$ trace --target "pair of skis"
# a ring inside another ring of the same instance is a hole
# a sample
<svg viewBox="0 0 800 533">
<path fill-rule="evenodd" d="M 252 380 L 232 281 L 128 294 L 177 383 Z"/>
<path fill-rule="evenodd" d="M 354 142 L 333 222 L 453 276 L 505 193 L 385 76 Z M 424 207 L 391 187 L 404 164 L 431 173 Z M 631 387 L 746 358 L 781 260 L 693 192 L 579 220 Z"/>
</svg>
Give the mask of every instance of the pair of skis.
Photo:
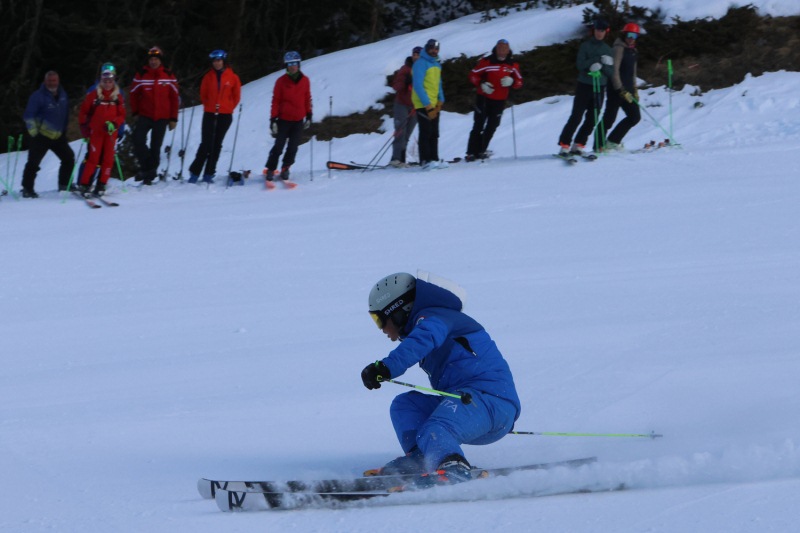
<svg viewBox="0 0 800 533">
<path fill-rule="evenodd" d="M 556 154 L 552 154 L 556 157 L 566 162 L 570 166 L 578 163 L 578 159 L 579 157 L 589 162 L 594 161 L 598 158 L 595 154 L 580 154 L 566 153 L 567 154 L 558 153 Z"/>
<path fill-rule="evenodd" d="M 104 205 L 108 207 L 117 207 L 120 205 L 118 203 L 108 200 L 102 196 L 93 195 L 90 197 L 86 197 L 81 194 L 77 191 L 73 189 L 72 194 L 78 198 L 84 201 L 89 208 L 95 209 L 99 209 Z"/>
<path fill-rule="evenodd" d="M 423 478 L 418 473 L 409 475 L 369 476 L 351 479 L 335 479 L 312 481 L 222 481 L 203 478 L 198 481 L 198 490 L 203 498 L 214 499 L 221 511 L 248 511 L 278 509 L 293 509 L 309 507 L 336 507 L 346 502 L 382 498 L 401 492 L 421 490 L 415 483 Z M 506 476 L 516 472 L 560 468 L 576 468 L 596 462 L 595 456 L 564 461 L 541 463 L 512 467 L 487 469 L 472 467 L 472 480 Z M 592 492 L 603 490 L 621 490 L 619 486 L 610 487 L 584 486 L 568 490 L 543 492 L 537 495 L 566 494 Z"/>
<path fill-rule="evenodd" d="M 347 163 L 332 161 L 327 161 L 326 166 L 328 169 L 335 170 L 359 170 L 363 171 L 368 170 L 373 170 L 397 168 L 402 168 L 419 167 L 419 163 L 412 163 L 405 167 L 394 167 L 391 165 L 386 165 L 366 164 L 354 162 Z M 444 161 L 449 164 L 454 164 L 462 161 L 462 157 L 458 157 Z"/>
</svg>

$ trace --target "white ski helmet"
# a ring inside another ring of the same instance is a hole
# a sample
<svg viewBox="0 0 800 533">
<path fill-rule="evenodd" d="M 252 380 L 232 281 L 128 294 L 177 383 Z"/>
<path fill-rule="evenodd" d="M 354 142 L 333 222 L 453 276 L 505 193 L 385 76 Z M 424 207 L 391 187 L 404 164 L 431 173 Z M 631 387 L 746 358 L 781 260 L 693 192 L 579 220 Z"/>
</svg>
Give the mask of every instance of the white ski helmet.
<svg viewBox="0 0 800 533">
<path fill-rule="evenodd" d="M 394 324 L 400 328 L 406 324 L 415 299 L 416 278 L 412 275 L 407 273 L 396 273 L 381 279 L 371 289 L 368 299 L 369 313 L 379 328 L 382 330 L 387 320 L 391 319 Z"/>
</svg>

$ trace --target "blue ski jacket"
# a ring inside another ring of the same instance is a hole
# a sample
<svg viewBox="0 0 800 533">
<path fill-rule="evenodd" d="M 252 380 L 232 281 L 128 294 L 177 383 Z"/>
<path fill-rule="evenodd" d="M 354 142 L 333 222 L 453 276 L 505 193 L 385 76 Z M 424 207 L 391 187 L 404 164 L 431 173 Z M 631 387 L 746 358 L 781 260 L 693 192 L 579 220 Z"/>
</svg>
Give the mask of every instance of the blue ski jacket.
<svg viewBox="0 0 800 533">
<path fill-rule="evenodd" d="M 439 103 L 443 104 L 445 100 L 441 75 L 441 64 L 438 58 L 430 56 L 424 49 L 420 54 L 419 59 L 412 65 L 412 92 L 411 96 L 414 107 L 418 109 L 427 107 L 429 105 L 435 106 Z"/>
<path fill-rule="evenodd" d="M 57 139 L 66 132 L 69 112 L 69 104 L 67 94 L 60 85 L 57 95 L 53 96 L 43 83 L 30 97 L 23 116 L 29 134 L 33 137 L 40 134 L 50 139 Z"/>
<path fill-rule="evenodd" d="M 461 311 L 463 303 L 455 294 L 434 284 L 418 279 L 416 283 L 416 296 L 408 322 L 401 333 L 401 343 L 382 360 L 389 370 L 392 378 L 398 377 L 417 362 L 428 375 L 432 387 L 447 392 L 474 390 L 509 401 L 516 407 L 515 421 L 520 415 L 521 406 L 509 366 L 489 335 L 479 323 Z"/>
</svg>

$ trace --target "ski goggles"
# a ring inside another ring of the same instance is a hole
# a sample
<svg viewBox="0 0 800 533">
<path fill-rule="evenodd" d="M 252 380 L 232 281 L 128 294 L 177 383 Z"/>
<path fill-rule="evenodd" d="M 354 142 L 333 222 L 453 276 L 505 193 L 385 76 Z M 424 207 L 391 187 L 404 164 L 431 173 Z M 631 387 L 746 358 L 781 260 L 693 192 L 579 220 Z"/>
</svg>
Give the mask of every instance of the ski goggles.
<svg viewBox="0 0 800 533">
<path fill-rule="evenodd" d="M 288 67 L 293 66 L 299 66 L 300 64 L 300 62 L 298 61 L 293 61 L 286 63 L 287 68 Z"/>
<path fill-rule="evenodd" d="M 634 40 L 638 39 L 638 35 L 637 33 L 629 32 L 626 34 L 626 38 L 632 39 Z"/>
<path fill-rule="evenodd" d="M 383 330 L 385 323 L 382 313 L 375 311 L 370 311 L 369 314 L 372 319 L 375 323 L 379 330 Z"/>
</svg>

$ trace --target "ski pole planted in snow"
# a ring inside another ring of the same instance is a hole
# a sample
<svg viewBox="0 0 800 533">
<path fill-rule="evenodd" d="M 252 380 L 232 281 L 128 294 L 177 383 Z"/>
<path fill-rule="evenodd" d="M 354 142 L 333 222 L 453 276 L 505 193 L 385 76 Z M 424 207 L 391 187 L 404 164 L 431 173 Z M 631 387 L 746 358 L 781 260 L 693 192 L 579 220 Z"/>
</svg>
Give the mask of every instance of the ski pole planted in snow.
<svg viewBox="0 0 800 533">
<path fill-rule="evenodd" d="M 72 188 L 73 183 L 76 175 L 77 169 L 79 167 L 81 159 L 80 158 L 83 151 L 84 145 L 89 141 L 85 138 L 81 141 L 77 155 L 75 159 L 75 164 L 67 185 L 67 187 L 62 196 L 62 203 L 64 203 Z"/>
<path fill-rule="evenodd" d="M 517 153 L 516 132 L 515 121 L 514 108 L 513 104 L 509 106 L 511 109 L 512 137 L 514 156 L 515 161 L 517 158 Z"/>
<path fill-rule="evenodd" d="M 472 398 L 469 393 L 457 394 L 450 393 L 403 382 L 385 378 L 379 376 L 378 381 L 391 383 L 411 388 L 422 391 L 434 393 L 440 395 L 459 399 L 464 405 L 472 403 Z"/>
<path fill-rule="evenodd" d="M 672 81 L 673 73 L 673 69 L 671 59 L 667 59 L 668 73 L 668 79 L 669 101 L 669 115 L 670 119 L 669 128 L 669 133 L 670 139 L 672 142 L 673 126 L 672 101 L 673 86 Z"/>
<path fill-rule="evenodd" d="M 329 112 L 330 124 L 331 132 L 330 130 L 329 149 L 328 160 L 331 161 L 332 159 L 332 154 L 333 134 L 332 130 L 333 126 L 332 110 L 333 104 L 333 97 L 329 95 Z M 328 174 L 329 180 L 331 177 L 331 170 L 332 169 L 328 168 Z"/>
<path fill-rule="evenodd" d="M 611 437 L 634 438 L 649 438 L 653 439 L 663 437 L 663 435 L 652 432 L 648 434 L 622 433 L 594 433 L 572 432 L 546 432 L 524 431 L 512 431 L 511 434 L 518 435 L 550 436 L 571 437 Z"/>
<path fill-rule="evenodd" d="M 237 121 L 235 131 L 228 172 L 228 179 L 226 183 L 226 189 L 231 186 L 235 182 L 244 185 L 242 173 L 238 172 L 234 173 L 232 169 L 237 142 L 243 104 L 240 102 L 237 117 Z"/>
</svg>

